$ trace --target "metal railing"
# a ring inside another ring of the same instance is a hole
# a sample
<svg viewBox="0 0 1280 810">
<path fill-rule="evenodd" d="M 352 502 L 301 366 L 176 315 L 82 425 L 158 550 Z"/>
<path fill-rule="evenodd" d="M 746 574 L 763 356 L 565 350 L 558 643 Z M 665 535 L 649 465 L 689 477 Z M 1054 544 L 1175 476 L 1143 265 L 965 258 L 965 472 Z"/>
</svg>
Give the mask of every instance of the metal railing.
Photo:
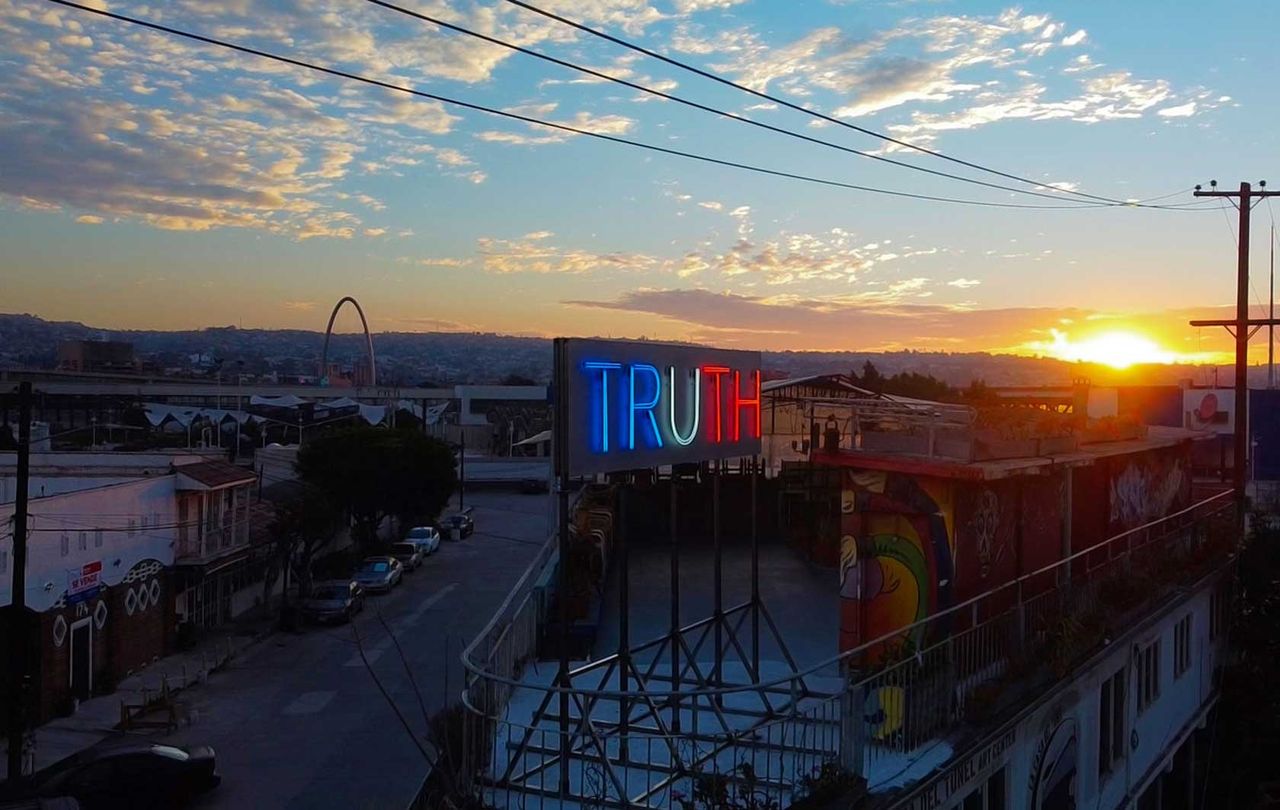
<svg viewBox="0 0 1280 810">
<path fill-rule="evenodd" d="M 463 659 L 470 673 L 465 699 L 470 709 L 466 766 L 489 803 L 526 808 L 547 801 L 613 806 L 671 807 L 693 791 L 717 784 L 750 790 L 784 804 L 804 795 L 815 772 L 829 765 L 865 779 L 933 741 L 969 731 L 1065 675 L 1101 643 L 1104 635 L 1098 626 L 1104 607 L 1117 616 L 1148 610 L 1189 575 L 1203 576 L 1229 560 L 1239 537 L 1234 498 L 1228 491 L 1124 532 L 801 671 L 740 685 L 705 686 L 690 677 L 690 689 L 656 689 L 643 677 L 628 681 L 639 688 L 608 689 L 616 663 L 611 656 L 575 670 L 569 685 L 522 683 L 520 669 L 536 633 L 526 595 L 496 635 L 496 620 L 467 650 L 485 649 L 485 657 Z M 508 701 L 518 689 L 544 700 L 566 692 L 572 704 L 566 732 L 557 724 L 523 723 L 508 716 Z M 843 685 L 826 695 L 811 689 L 805 679 L 838 670 Z M 636 647 L 637 659 L 652 672 L 663 654 L 660 641 Z M 736 704 L 761 701 L 768 710 L 734 711 Z M 697 726 L 697 713 L 717 714 L 720 722 Z M 691 640 L 702 623 L 685 628 Z"/>
</svg>

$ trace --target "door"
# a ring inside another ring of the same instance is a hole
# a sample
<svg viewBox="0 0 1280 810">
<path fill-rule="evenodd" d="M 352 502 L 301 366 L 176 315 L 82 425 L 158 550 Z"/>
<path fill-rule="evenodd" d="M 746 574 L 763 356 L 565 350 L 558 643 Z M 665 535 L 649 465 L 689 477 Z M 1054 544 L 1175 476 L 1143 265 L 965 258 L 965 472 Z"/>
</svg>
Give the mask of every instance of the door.
<svg viewBox="0 0 1280 810">
<path fill-rule="evenodd" d="M 86 618 L 72 624 L 70 630 L 70 684 L 72 697 L 83 701 L 90 696 L 92 688 L 92 618 Z"/>
</svg>

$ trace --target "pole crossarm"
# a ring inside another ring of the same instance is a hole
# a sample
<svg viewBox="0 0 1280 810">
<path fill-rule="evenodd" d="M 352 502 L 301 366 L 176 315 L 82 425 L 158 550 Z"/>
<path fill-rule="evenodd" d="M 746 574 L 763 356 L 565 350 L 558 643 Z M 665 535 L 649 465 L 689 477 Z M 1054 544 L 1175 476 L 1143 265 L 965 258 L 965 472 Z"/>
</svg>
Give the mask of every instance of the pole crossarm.
<svg viewBox="0 0 1280 810">
<path fill-rule="evenodd" d="M 1189 324 L 1194 327 L 1213 327 L 1217 326 L 1233 328 L 1238 325 L 1236 319 L 1198 319 L 1189 321 Z M 1261 318 L 1255 319 L 1251 318 L 1246 321 L 1247 326 L 1253 328 L 1267 326 L 1280 326 L 1280 318 Z"/>
</svg>

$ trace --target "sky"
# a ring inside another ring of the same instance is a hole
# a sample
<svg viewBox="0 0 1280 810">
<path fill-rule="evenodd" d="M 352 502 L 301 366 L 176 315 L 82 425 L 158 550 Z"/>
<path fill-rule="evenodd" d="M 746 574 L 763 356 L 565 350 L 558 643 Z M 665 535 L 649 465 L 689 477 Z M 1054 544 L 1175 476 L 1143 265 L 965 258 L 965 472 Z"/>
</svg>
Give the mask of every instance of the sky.
<svg viewBox="0 0 1280 810">
<path fill-rule="evenodd" d="M 1266 180 L 1280 153 L 1273 84 L 1279 61 L 1267 38 L 1280 22 L 1280 6 L 1268 0 L 1025 4 L 935 0 L 533 0 L 533 4 L 840 121 L 1039 183 L 1050 199 L 968 184 L 752 127 L 741 117 L 905 164 L 1030 190 L 1037 187 L 987 174 L 791 110 L 580 32 L 507 2 L 401 1 L 409 9 L 727 113 L 706 113 L 474 39 L 360 0 L 83 0 L 86 4 L 446 97 L 648 144 L 825 180 L 919 194 L 1048 208 L 1003 208 L 910 199 L 749 172 L 527 124 L 179 39 L 41 0 L 0 0 L 0 309 L 109 328 L 186 329 L 221 325 L 323 329 L 332 305 L 345 294 L 359 299 L 375 331 L 465 331 L 671 339 L 759 349 L 1004 351 L 1066 355 L 1086 349 L 1177 359 L 1208 358 L 1228 348 L 1224 331 L 1188 327 L 1189 317 L 1226 317 L 1234 301 L 1236 211 L 1215 200 L 1174 210 L 1111 206 L 1074 209 L 1072 191 L 1186 206 L 1196 183 Z M 1266 302 L 1271 204 L 1253 210 L 1254 304 Z M 336 328 L 358 330 L 356 314 L 345 312 Z"/>
</svg>

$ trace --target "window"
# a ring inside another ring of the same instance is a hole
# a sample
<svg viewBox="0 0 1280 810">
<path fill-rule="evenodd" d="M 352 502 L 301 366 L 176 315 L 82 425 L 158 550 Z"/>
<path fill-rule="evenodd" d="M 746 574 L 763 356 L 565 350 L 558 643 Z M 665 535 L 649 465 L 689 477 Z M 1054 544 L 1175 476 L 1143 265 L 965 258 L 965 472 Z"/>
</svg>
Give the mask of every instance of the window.
<svg viewBox="0 0 1280 810">
<path fill-rule="evenodd" d="M 1135 668 L 1137 679 L 1137 711 L 1140 715 L 1154 702 L 1158 699 L 1160 692 L 1160 640 L 1157 639 L 1139 651 Z"/>
<path fill-rule="evenodd" d="M 1100 694 L 1098 765 L 1099 776 L 1103 777 L 1112 771 L 1116 763 L 1124 758 L 1125 724 L 1125 672 L 1123 667 L 1103 683 Z"/>
<path fill-rule="evenodd" d="M 1005 771 L 1002 767 L 983 784 L 978 786 L 965 797 L 961 804 L 957 806 L 957 810 L 1005 810 L 1006 806 L 1005 795 Z"/>
<path fill-rule="evenodd" d="M 79 551 L 87 551 L 88 547 L 87 532 L 81 530 L 78 534 L 78 547 Z"/>
<path fill-rule="evenodd" d="M 96 529 L 94 533 L 94 548 L 101 548 L 103 545 L 103 529 Z"/>
<path fill-rule="evenodd" d="M 0 574 L 6 573 L 8 569 L 9 551 L 7 550 L 0 550 Z"/>
<path fill-rule="evenodd" d="M 1174 631 L 1174 661 L 1173 668 L 1175 680 L 1179 678 L 1190 668 L 1191 656 L 1191 629 L 1192 617 L 1190 613 L 1176 624 Z"/>
<path fill-rule="evenodd" d="M 60 548 L 61 556 L 65 557 L 69 556 L 70 550 L 70 539 L 68 533 L 62 533 L 60 537 Z"/>
<path fill-rule="evenodd" d="M 1230 598 L 1226 583 L 1224 582 L 1216 586 L 1210 595 L 1209 640 L 1214 641 L 1225 633 L 1227 627 Z"/>
</svg>

